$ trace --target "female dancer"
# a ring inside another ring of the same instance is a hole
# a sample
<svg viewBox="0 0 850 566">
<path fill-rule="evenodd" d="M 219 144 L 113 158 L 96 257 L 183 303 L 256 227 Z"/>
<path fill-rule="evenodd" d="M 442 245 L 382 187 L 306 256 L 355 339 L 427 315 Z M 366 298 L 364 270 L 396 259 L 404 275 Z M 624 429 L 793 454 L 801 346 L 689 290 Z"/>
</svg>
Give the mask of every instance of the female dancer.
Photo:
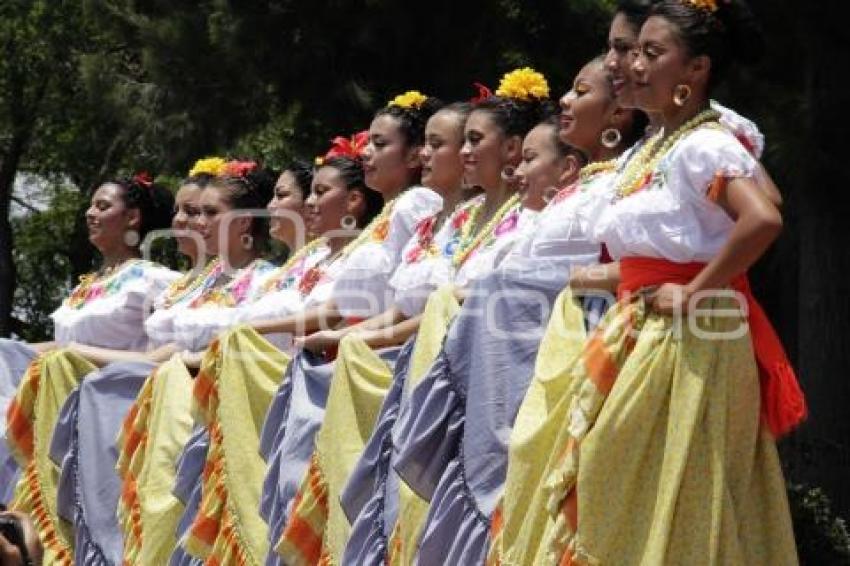
<svg viewBox="0 0 850 566">
<path fill-rule="evenodd" d="M 719 124 L 720 114 L 709 107 L 708 93 L 732 62 L 743 63 L 758 53 L 757 35 L 745 3 L 665 0 L 656 4 L 640 32 L 640 54 L 634 64 L 636 104 L 659 116 L 661 129 L 632 159 L 617 182 L 615 201 L 598 219 L 592 231 L 621 263 L 621 301 L 610 311 L 569 372 L 566 420 L 554 441 L 540 442 L 536 449 L 551 453 L 545 486 L 551 516 L 541 549 L 505 549 L 513 557 L 545 558 L 549 561 L 662 563 L 672 559 L 689 563 L 796 563 L 796 554 L 774 438 L 787 432 L 806 415 L 804 401 L 778 339 L 748 289 L 744 273 L 780 232 L 782 217 L 754 180 L 758 166 L 744 147 Z M 749 325 L 723 314 L 740 308 L 746 300 Z"/>
<path fill-rule="evenodd" d="M 103 255 L 103 266 L 98 272 L 82 277 L 81 282 L 53 315 L 57 346 L 76 342 L 103 348 L 112 348 L 144 352 L 151 343 L 143 324 L 153 300 L 178 274 L 140 258 L 139 242 L 149 231 L 165 227 L 171 215 L 173 198 L 167 190 L 153 183 L 144 175 L 131 179 L 105 182 L 93 193 L 91 205 L 86 214 L 90 241 Z M 33 515 L 45 548 L 45 560 L 67 560 L 69 556 L 62 541 L 69 533 L 59 530 L 54 501 L 57 475 L 48 455 L 51 435 L 61 405 L 83 376 L 95 368 L 86 360 L 65 350 L 48 351 L 39 356 L 31 349 L 33 361 L 29 364 L 7 412 L 8 445 L 24 473 L 17 485 L 13 506 Z"/>
<path fill-rule="evenodd" d="M 432 190 L 421 187 L 407 188 L 418 180 L 420 166 L 418 153 L 424 138 L 424 125 L 437 106 L 437 102 L 415 91 L 411 91 L 394 99 L 377 113 L 370 127 L 363 163 L 367 182 L 388 199 L 380 215 L 345 251 L 346 257 L 334 279 L 332 297 L 325 304 L 287 319 L 256 325 L 260 330 L 304 334 L 320 329 L 321 323 L 344 321 L 350 325 L 385 311 L 391 299 L 390 277 L 401 260 L 402 247 L 410 238 L 417 223 L 438 211 L 441 205 L 441 197 Z M 277 541 L 284 523 L 288 505 L 306 470 L 317 428 L 321 421 L 333 367 L 333 363 L 317 363 L 321 358 L 302 350 L 289 366 L 288 376 L 269 412 L 264 429 L 268 451 L 273 450 L 270 472 L 265 484 L 263 509 L 269 518 L 273 540 Z M 322 393 L 303 397 L 300 383 L 313 383 Z M 297 426 L 281 423 L 283 417 Z"/>
</svg>

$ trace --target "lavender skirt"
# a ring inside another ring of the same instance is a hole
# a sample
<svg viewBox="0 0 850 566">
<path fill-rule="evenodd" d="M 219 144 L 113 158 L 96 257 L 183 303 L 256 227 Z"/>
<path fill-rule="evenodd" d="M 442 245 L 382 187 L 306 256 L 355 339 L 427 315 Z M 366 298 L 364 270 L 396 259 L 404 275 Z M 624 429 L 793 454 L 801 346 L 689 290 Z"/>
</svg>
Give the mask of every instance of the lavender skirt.
<svg viewBox="0 0 850 566">
<path fill-rule="evenodd" d="M 121 481 L 115 470 L 118 454 L 115 443 L 123 421 L 145 380 L 155 366 L 148 363 L 123 362 L 111 364 L 87 375 L 76 390 L 72 392 L 61 409 L 52 438 L 49 456 L 61 469 L 57 498 L 57 509 L 61 517 L 74 523 L 75 537 L 75 563 L 89 565 L 113 565 L 122 563 L 123 541 L 116 511 L 121 491 Z"/>
<path fill-rule="evenodd" d="M 399 411 L 399 417 L 394 427 L 392 465 L 404 482 L 421 497 L 432 502 L 420 542 L 417 561 L 420 565 L 479 564 L 484 562 L 489 548 L 490 520 L 502 495 L 506 474 L 509 438 L 517 412 L 532 378 L 537 352 L 553 306 L 568 280 L 569 263 L 565 260 L 550 271 L 497 270 L 477 283 L 454 321 L 435 363 Z M 584 305 L 588 320 L 597 320 L 605 302 L 593 298 Z M 528 276 L 540 272 L 550 273 L 548 277 Z"/>
</svg>

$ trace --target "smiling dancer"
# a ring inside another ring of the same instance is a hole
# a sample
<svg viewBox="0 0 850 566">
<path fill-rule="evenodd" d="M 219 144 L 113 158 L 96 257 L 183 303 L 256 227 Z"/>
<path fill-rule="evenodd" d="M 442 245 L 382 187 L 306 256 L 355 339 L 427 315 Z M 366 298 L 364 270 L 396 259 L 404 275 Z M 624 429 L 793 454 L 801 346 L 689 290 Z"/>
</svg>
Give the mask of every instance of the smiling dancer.
<svg viewBox="0 0 850 566">
<path fill-rule="evenodd" d="M 744 2 L 668 0 L 655 4 L 640 33 L 640 53 L 633 65 L 636 105 L 658 116 L 660 131 L 637 152 L 617 181 L 615 201 L 597 220 L 592 231 L 621 263 L 620 301 L 606 317 L 566 376 L 565 421 L 550 439 L 537 438 L 536 449 L 549 455 L 543 488 L 550 516 L 540 546 L 505 545 L 506 561 L 521 563 L 664 563 L 672 559 L 693 564 L 726 563 L 796 564 L 796 553 L 775 441 L 805 417 L 805 405 L 794 375 L 775 333 L 747 288 L 745 272 L 778 234 L 782 218 L 764 191 L 754 190 L 757 165 L 747 150 L 719 124 L 720 114 L 709 107 L 708 93 L 732 62 L 744 63 L 758 54 L 758 36 Z M 747 302 L 748 326 L 741 326 L 741 317 L 723 317 L 722 309 L 740 309 L 740 301 Z"/>
</svg>

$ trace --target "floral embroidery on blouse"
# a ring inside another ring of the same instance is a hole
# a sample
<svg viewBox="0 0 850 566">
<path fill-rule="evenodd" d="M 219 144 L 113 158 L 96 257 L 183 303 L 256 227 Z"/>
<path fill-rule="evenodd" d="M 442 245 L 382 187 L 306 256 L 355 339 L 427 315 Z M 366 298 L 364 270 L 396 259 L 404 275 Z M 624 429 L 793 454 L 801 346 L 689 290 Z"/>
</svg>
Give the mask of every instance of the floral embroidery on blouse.
<svg viewBox="0 0 850 566">
<path fill-rule="evenodd" d="M 144 277 L 146 261 L 140 260 L 132 260 L 128 265 L 117 271 L 99 277 L 95 274 L 88 274 L 80 277 L 80 282 L 65 301 L 65 306 L 76 309 L 81 309 L 86 305 L 98 300 L 118 293 L 124 285 L 131 281 Z"/>
<path fill-rule="evenodd" d="M 212 274 L 201 293 L 189 304 L 189 308 L 198 308 L 206 306 L 234 307 L 244 302 L 250 291 L 255 278 L 266 272 L 273 267 L 264 260 L 255 260 L 252 264 L 240 272 L 236 278 L 219 288 L 212 288 L 223 273 L 223 267 Z"/>
</svg>

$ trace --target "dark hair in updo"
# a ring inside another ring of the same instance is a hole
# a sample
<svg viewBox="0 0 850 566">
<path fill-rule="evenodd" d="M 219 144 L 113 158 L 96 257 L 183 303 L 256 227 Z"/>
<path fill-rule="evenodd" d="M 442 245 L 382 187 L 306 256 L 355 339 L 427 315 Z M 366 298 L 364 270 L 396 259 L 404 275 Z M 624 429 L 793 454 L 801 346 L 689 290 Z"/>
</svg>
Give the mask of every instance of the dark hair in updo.
<svg viewBox="0 0 850 566">
<path fill-rule="evenodd" d="M 551 99 L 539 99 L 523 100 L 493 95 L 473 103 L 473 111 L 485 111 L 506 136 L 518 136 L 523 138 L 531 129 L 547 117 L 555 114 L 557 110 L 556 104 Z"/>
<path fill-rule="evenodd" d="M 140 213 L 140 221 L 139 232 L 140 242 L 151 231 L 170 227 L 174 204 L 174 196 L 169 190 L 158 184 L 134 178 L 117 179 L 109 180 L 100 185 L 114 184 L 121 189 L 121 197 L 125 207 L 129 209 L 138 209 Z"/>
<path fill-rule="evenodd" d="M 290 172 L 295 180 L 295 183 L 301 194 L 303 199 L 306 199 L 309 195 L 311 187 L 314 170 L 313 166 L 306 161 L 301 159 L 294 159 L 284 166 L 282 170 L 281 175 L 285 172 Z"/>
<path fill-rule="evenodd" d="M 373 218 L 379 214 L 385 204 L 382 195 L 366 185 L 363 167 L 361 160 L 340 156 L 325 159 L 320 167 L 332 167 L 337 170 L 348 191 L 359 191 L 364 197 L 366 207 L 363 214 L 358 220 L 358 227 L 365 227 Z"/>
<path fill-rule="evenodd" d="M 653 7 L 650 15 L 664 18 L 677 28 L 679 36 L 691 56 L 707 55 L 711 61 L 711 75 L 709 81 L 709 90 L 724 79 L 729 68 L 734 63 L 746 65 L 756 63 L 763 53 L 764 47 L 762 31 L 748 5 L 742 0 L 717 0 L 718 9 L 713 13 L 682 2 L 678 0 L 659 0 Z"/>
<path fill-rule="evenodd" d="M 443 107 L 442 101 L 433 97 L 428 97 L 422 104 L 417 107 L 407 108 L 391 104 L 377 111 L 374 118 L 382 116 L 390 116 L 396 119 L 399 123 L 399 128 L 408 146 L 412 146 L 421 145 L 424 141 L 424 135 L 426 123 L 431 116 Z"/>
<path fill-rule="evenodd" d="M 463 138 L 463 131 L 466 121 L 474 108 L 470 102 L 455 102 L 446 105 L 439 109 L 435 114 L 441 112 L 449 112 L 454 114 L 459 118 L 461 134 L 461 138 Z"/>
<path fill-rule="evenodd" d="M 233 210 L 265 209 L 273 194 L 274 186 L 278 176 L 277 172 L 270 169 L 258 167 L 242 176 L 226 176 L 213 178 L 206 186 L 223 189 L 225 198 Z M 254 239 L 254 249 L 262 249 L 268 238 L 268 219 L 263 216 L 259 217 L 255 216 L 252 220 L 251 233 Z"/>
<path fill-rule="evenodd" d="M 658 0 L 618 0 L 617 5 L 615 10 L 615 14 L 622 14 L 630 25 L 638 32 L 649 16 L 653 6 Z"/>
</svg>

